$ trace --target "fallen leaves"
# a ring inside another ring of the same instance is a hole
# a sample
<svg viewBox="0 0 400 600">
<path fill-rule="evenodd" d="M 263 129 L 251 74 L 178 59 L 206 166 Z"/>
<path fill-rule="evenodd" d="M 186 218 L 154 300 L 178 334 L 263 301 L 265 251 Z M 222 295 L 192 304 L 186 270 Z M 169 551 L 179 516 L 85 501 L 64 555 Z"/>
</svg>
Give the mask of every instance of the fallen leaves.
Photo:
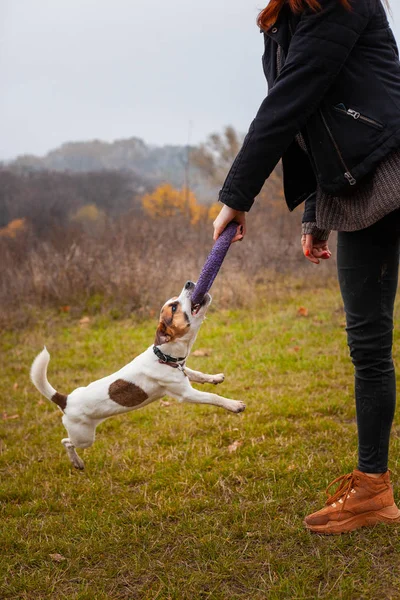
<svg viewBox="0 0 400 600">
<path fill-rule="evenodd" d="M 303 348 L 299 345 L 295 345 L 287 348 L 287 351 L 290 353 L 294 354 L 299 353 L 302 349 Z"/>
<path fill-rule="evenodd" d="M 90 321 L 90 317 L 86 316 L 83 316 L 79 321 L 80 326 L 85 327 L 89 325 Z"/>
<path fill-rule="evenodd" d="M 168 401 L 159 400 L 161 401 L 159 403 L 160 407 L 168 407 L 172 404 Z"/>
<path fill-rule="evenodd" d="M 64 556 L 58 553 L 53 553 L 55 554 L 49 554 L 49 556 L 53 561 L 57 562 L 61 562 L 67 560 Z"/>
<path fill-rule="evenodd" d="M 242 446 L 243 442 L 244 441 L 238 440 L 237 440 L 228 446 L 228 452 L 231 453 L 236 452 L 238 448 Z"/>
<path fill-rule="evenodd" d="M 303 317 L 307 317 L 309 313 L 308 309 L 306 307 L 302 306 L 300 306 L 297 311 L 297 315 Z"/>
<path fill-rule="evenodd" d="M 2 419 L 5 420 L 10 420 L 17 419 L 19 418 L 19 414 L 8 415 L 5 411 L 2 415 Z"/>
<path fill-rule="evenodd" d="M 210 349 L 204 348 L 200 348 L 191 353 L 193 357 L 194 356 L 203 357 L 210 356 L 212 352 Z"/>
</svg>

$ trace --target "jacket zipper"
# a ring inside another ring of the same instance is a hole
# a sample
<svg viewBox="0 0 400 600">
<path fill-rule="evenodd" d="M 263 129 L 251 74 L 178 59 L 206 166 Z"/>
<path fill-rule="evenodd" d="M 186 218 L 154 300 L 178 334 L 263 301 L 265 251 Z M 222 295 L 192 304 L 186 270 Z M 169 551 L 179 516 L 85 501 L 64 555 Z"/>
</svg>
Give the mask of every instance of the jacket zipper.
<svg viewBox="0 0 400 600">
<path fill-rule="evenodd" d="M 344 176 L 348 182 L 351 186 L 355 185 L 357 182 L 346 165 L 339 147 L 332 133 L 332 132 L 327 123 L 324 115 L 321 109 L 319 110 L 324 125 L 331 140 L 336 151 L 340 161 L 345 170 Z"/>
<path fill-rule="evenodd" d="M 349 116 L 356 120 L 358 120 L 374 127 L 381 130 L 383 129 L 383 125 L 379 122 L 366 116 L 355 110 L 350 108 L 346 108 L 344 104 L 340 104 L 333 107 L 336 111 Z"/>
</svg>

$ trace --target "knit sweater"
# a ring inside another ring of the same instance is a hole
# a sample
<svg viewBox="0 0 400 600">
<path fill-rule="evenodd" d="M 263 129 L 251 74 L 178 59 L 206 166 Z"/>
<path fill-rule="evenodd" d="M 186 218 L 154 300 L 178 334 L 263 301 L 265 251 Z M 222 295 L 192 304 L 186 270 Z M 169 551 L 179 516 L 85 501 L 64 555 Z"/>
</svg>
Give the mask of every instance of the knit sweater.
<svg viewBox="0 0 400 600">
<path fill-rule="evenodd" d="M 308 223 L 308 231 L 317 237 L 321 234 L 321 230 L 354 231 L 366 228 L 375 223 L 389 213 L 400 208 L 400 149 L 396 149 L 386 156 L 376 168 L 360 181 L 358 185 L 347 192 L 337 196 L 330 195 L 317 188 L 316 201 L 316 221 L 312 232 Z M 326 239 L 324 235 L 321 239 Z"/>
</svg>

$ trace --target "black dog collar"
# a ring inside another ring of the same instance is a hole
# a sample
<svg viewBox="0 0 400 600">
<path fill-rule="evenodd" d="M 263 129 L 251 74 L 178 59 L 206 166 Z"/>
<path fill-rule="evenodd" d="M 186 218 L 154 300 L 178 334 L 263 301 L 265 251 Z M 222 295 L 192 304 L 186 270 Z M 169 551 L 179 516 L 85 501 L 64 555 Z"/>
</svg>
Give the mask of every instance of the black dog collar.
<svg viewBox="0 0 400 600">
<path fill-rule="evenodd" d="M 158 347 L 154 345 L 153 347 L 153 351 L 158 358 L 161 363 L 167 364 L 178 367 L 178 363 L 183 363 L 186 359 L 186 357 L 180 357 L 178 358 L 167 355 L 162 352 Z"/>
</svg>

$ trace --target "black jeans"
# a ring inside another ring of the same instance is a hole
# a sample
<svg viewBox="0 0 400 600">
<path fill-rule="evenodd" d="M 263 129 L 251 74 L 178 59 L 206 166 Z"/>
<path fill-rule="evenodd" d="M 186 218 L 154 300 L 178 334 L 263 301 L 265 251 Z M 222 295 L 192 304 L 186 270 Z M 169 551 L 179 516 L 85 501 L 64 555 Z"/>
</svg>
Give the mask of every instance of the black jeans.
<svg viewBox="0 0 400 600">
<path fill-rule="evenodd" d="M 397 288 L 400 244 L 400 210 L 396 210 L 368 228 L 354 232 L 338 232 L 338 276 L 346 314 L 348 343 L 352 360 L 355 367 L 355 392 L 358 434 L 359 470 L 369 473 L 381 473 L 387 471 L 390 432 L 394 415 L 396 400 L 395 373 L 392 357 L 393 323 L 393 307 Z"/>
</svg>

